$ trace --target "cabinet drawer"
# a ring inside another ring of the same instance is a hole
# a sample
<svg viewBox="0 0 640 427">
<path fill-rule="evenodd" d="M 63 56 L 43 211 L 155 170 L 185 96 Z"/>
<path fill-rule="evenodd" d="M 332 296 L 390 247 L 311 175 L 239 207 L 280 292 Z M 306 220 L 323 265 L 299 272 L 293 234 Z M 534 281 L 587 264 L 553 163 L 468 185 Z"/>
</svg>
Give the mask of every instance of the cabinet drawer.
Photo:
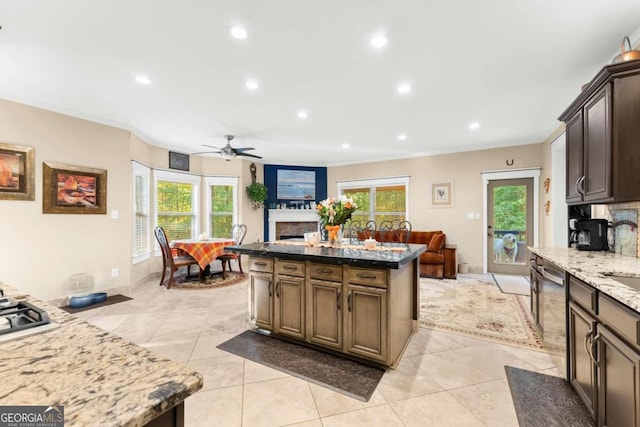
<svg viewBox="0 0 640 427">
<path fill-rule="evenodd" d="M 585 308 L 589 309 L 594 313 L 596 313 L 596 303 L 597 293 L 596 289 L 576 278 L 570 275 L 569 284 L 569 292 L 571 299 L 581 304 Z"/>
<path fill-rule="evenodd" d="M 342 282 L 342 266 L 338 265 L 318 264 L 310 263 L 309 268 L 310 279 L 317 279 L 321 280 L 338 282 Z"/>
<path fill-rule="evenodd" d="M 261 258 L 255 258 L 251 257 L 250 260 L 250 271 L 269 272 L 269 273 L 273 272 L 273 259 Z"/>
<path fill-rule="evenodd" d="M 606 295 L 600 294 L 598 298 L 599 319 L 606 325 L 617 332 L 634 345 L 640 345 L 640 314 L 634 311 Z"/>
<path fill-rule="evenodd" d="M 387 288 L 387 271 L 383 270 L 359 268 L 349 267 L 349 283 L 359 284 L 367 286 L 371 286 L 383 288 Z"/>
<path fill-rule="evenodd" d="M 305 266 L 304 262 L 296 261 L 289 261 L 277 260 L 275 266 L 276 274 L 293 276 L 297 276 L 304 277 L 305 273 Z"/>
</svg>

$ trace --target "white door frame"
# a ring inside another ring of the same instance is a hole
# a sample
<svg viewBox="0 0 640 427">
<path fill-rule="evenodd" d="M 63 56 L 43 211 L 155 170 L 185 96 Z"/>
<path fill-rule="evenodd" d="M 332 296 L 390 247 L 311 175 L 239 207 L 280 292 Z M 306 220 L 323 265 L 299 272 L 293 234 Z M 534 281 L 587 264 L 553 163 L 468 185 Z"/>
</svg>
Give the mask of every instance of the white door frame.
<svg viewBox="0 0 640 427">
<path fill-rule="evenodd" d="M 482 172 L 481 174 L 483 181 L 483 272 L 488 273 L 488 242 L 487 238 L 488 214 L 488 187 L 489 181 L 494 180 L 514 179 L 523 178 L 534 178 L 533 189 L 533 246 L 538 246 L 539 200 L 539 181 L 541 167 L 513 170 L 492 171 Z"/>
</svg>

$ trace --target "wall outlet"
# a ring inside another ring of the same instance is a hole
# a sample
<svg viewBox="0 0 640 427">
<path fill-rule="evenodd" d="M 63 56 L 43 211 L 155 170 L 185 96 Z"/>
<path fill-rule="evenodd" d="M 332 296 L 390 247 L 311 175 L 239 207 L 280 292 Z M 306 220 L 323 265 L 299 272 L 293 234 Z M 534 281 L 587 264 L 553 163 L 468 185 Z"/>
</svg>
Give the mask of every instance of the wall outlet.
<svg viewBox="0 0 640 427">
<path fill-rule="evenodd" d="M 480 219 L 480 213 L 475 213 L 475 219 Z"/>
<path fill-rule="evenodd" d="M 111 213 L 111 218 L 114 219 L 118 219 L 118 214 L 119 216 L 118 210 L 112 210 Z"/>
<path fill-rule="evenodd" d="M 474 213 L 472 212 L 468 212 L 467 215 L 467 219 L 474 219 Z"/>
<path fill-rule="evenodd" d="M 114 277 L 118 277 L 119 273 L 118 268 L 113 268 L 111 271 L 111 276 Z"/>
</svg>

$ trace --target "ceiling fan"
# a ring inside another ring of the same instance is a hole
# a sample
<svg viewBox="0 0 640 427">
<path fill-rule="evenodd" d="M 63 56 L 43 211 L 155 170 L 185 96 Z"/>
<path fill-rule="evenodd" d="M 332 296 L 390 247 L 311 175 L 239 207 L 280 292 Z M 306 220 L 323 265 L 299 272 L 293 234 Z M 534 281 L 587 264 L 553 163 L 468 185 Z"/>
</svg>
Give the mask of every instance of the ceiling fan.
<svg viewBox="0 0 640 427">
<path fill-rule="evenodd" d="M 255 158 L 262 159 L 262 157 L 252 154 L 245 152 L 255 149 L 251 147 L 233 148 L 230 143 L 234 139 L 234 135 L 224 135 L 225 139 L 227 140 L 227 144 L 223 147 L 217 147 L 203 144 L 203 146 L 215 149 L 220 151 L 205 151 L 194 153 L 194 155 L 201 154 L 214 154 L 219 153 L 225 160 L 229 161 L 237 156 L 242 156 L 251 157 Z"/>
</svg>

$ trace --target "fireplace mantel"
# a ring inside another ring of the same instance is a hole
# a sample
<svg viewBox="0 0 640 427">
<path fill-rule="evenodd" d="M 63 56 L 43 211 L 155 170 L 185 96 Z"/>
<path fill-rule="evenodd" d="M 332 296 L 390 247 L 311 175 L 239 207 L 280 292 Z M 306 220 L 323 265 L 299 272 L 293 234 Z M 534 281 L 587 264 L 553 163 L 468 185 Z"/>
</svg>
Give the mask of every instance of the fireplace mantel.
<svg viewBox="0 0 640 427">
<path fill-rule="evenodd" d="M 268 209 L 269 225 L 269 233 L 268 235 L 269 241 L 275 240 L 276 232 L 276 223 L 281 222 L 310 222 L 319 223 L 319 217 L 317 211 L 314 209 Z"/>
</svg>

